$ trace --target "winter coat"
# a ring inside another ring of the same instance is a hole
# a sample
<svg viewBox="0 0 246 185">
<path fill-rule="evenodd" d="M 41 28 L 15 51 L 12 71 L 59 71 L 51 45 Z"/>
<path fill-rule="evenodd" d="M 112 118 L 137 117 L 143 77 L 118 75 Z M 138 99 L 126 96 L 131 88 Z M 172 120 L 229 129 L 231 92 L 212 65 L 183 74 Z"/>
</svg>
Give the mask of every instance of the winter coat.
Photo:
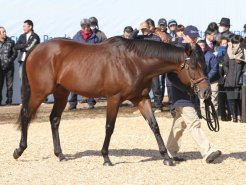
<svg viewBox="0 0 246 185">
<path fill-rule="evenodd" d="M 15 60 L 17 56 L 17 52 L 14 47 L 15 46 L 15 42 L 11 39 L 8 36 L 3 43 L 0 40 L 0 66 L 2 70 L 10 69 L 10 68 L 14 67 L 14 60 Z"/>
<path fill-rule="evenodd" d="M 22 56 L 27 54 L 26 53 L 32 49 L 33 49 L 33 47 L 40 43 L 40 39 L 38 35 L 34 32 L 32 32 L 32 33 L 28 39 L 29 40 L 26 40 L 26 36 L 27 34 L 25 33 L 21 35 L 20 36 L 15 46 L 16 51 L 17 50 L 20 50 L 20 53 L 18 58 L 18 62 L 21 63 L 25 60 L 25 57 Z"/>
</svg>

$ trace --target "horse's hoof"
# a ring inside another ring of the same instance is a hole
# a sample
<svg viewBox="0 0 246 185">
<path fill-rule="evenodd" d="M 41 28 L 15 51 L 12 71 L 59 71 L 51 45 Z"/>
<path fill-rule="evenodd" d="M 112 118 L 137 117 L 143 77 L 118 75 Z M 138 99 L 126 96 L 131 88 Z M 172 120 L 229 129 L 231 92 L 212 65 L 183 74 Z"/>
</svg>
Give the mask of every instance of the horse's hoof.
<svg viewBox="0 0 246 185">
<path fill-rule="evenodd" d="M 15 149 L 13 155 L 14 159 L 18 159 L 20 156 L 17 149 Z"/>
<path fill-rule="evenodd" d="M 112 162 L 108 161 L 106 162 L 105 163 L 104 161 L 103 166 L 113 166 Z"/>
<path fill-rule="evenodd" d="M 59 157 L 60 162 L 65 161 L 67 161 L 67 158 L 62 154 L 60 154 Z"/>
<path fill-rule="evenodd" d="M 174 161 L 170 159 L 166 159 L 163 161 L 164 165 L 169 166 L 174 166 L 176 165 L 172 162 Z"/>
</svg>

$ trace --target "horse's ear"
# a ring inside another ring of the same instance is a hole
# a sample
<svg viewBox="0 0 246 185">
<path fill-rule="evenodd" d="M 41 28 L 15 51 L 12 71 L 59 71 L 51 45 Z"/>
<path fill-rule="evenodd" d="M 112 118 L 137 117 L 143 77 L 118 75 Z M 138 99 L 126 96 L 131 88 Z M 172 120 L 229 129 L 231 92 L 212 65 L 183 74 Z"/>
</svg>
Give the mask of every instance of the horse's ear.
<svg viewBox="0 0 246 185">
<path fill-rule="evenodd" d="M 187 43 L 185 45 L 185 52 L 188 57 L 190 56 L 192 51 L 192 47 L 191 44 Z"/>
</svg>

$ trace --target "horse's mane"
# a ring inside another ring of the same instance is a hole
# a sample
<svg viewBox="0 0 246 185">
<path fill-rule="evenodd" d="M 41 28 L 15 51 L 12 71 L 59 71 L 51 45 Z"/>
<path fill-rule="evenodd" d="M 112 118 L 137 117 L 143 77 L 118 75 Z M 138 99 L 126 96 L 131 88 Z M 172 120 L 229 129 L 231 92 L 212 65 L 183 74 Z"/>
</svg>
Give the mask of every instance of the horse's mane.
<svg viewBox="0 0 246 185">
<path fill-rule="evenodd" d="M 125 39 L 121 37 L 113 37 L 109 39 L 105 42 L 109 42 L 112 44 L 116 46 L 124 46 L 126 50 L 131 51 L 135 53 L 139 56 L 141 57 L 156 58 L 162 58 L 167 61 L 177 63 L 184 59 L 184 50 L 173 45 L 164 43 L 162 42 L 158 42 L 149 40 L 131 39 Z"/>
<path fill-rule="evenodd" d="M 205 62 L 205 58 L 203 53 L 199 45 L 196 45 L 196 49 L 191 53 L 191 56 L 194 57 L 195 60 L 192 60 L 192 64 L 196 69 L 198 64 L 205 72 L 205 66 L 206 66 Z"/>
</svg>

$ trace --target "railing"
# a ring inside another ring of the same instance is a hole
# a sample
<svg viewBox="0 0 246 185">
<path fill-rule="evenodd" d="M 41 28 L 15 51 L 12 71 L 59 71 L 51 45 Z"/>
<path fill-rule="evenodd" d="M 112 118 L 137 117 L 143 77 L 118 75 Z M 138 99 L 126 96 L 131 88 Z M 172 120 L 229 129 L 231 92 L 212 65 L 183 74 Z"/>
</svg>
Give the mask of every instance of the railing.
<svg viewBox="0 0 246 185">
<path fill-rule="evenodd" d="M 246 123 L 246 72 L 244 72 L 243 74 L 243 78 L 242 93 L 242 113 L 241 122 Z"/>
</svg>

